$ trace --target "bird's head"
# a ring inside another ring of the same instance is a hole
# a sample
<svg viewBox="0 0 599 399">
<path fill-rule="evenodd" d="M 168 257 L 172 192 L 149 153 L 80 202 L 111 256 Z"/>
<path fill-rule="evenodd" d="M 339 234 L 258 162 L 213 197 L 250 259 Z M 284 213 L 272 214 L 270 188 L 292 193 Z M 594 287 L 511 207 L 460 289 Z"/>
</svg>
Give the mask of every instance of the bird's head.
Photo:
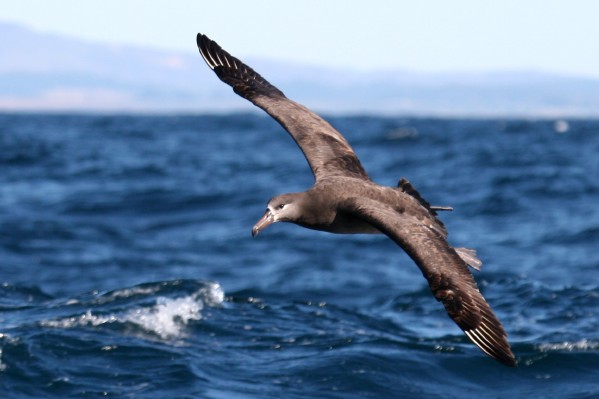
<svg viewBox="0 0 599 399">
<path fill-rule="evenodd" d="M 254 237 L 260 233 L 264 229 L 271 224 L 278 222 L 297 222 L 301 216 L 300 203 L 304 193 L 292 193 L 290 194 L 284 194 L 273 197 L 268 203 L 266 211 L 260 220 L 252 227 L 252 236 Z"/>
</svg>

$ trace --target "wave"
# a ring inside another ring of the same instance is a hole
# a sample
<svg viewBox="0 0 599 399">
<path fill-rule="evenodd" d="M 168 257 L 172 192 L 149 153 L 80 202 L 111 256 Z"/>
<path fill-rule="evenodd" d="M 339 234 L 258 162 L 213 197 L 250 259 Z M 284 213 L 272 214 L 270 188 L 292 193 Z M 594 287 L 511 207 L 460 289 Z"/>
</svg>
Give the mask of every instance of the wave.
<svg viewBox="0 0 599 399">
<path fill-rule="evenodd" d="M 224 292 L 219 283 L 210 281 L 176 280 L 143 284 L 103 293 L 87 294 L 41 306 L 50 307 L 53 313 L 62 315 L 37 321 L 38 326 L 43 328 L 66 329 L 107 326 L 150 339 L 173 340 L 185 337 L 187 325 L 191 322 L 201 320 L 206 307 L 220 306 L 224 300 Z"/>
</svg>

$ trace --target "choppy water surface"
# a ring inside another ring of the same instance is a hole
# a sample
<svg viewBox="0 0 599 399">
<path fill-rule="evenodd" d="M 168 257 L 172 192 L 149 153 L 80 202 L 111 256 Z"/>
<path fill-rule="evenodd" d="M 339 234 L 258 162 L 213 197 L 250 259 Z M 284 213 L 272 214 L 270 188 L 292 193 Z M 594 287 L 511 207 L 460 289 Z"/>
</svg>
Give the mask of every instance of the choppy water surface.
<svg viewBox="0 0 599 399">
<path fill-rule="evenodd" d="M 441 214 L 454 245 L 477 248 L 485 264 L 476 280 L 506 328 L 521 366 L 510 370 L 485 356 L 467 340 L 431 295 L 417 267 L 395 244 L 381 236 L 339 236 L 275 224 L 254 240 L 249 233 L 272 195 L 305 189 L 313 182 L 307 164 L 290 138 L 269 118 L 256 115 L 138 117 L 134 116 L 16 115 L 0 115 L 0 392 L 2 398 L 128 397 L 143 398 L 292 398 L 555 397 L 598 398 L 599 394 L 599 121 L 453 120 L 358 117 L 330 119 L 352 144 L 374 181 L 392 186 L 403 175 L 433 204 L 454 206 L 455 212 Z"/>
</svg>

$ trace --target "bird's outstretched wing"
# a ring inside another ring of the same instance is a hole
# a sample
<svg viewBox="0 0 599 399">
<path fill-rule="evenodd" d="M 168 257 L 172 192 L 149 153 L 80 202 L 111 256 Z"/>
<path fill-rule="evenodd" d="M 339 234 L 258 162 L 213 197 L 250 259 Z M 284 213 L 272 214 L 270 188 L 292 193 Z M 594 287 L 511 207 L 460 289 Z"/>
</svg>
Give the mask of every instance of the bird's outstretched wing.
<svg viewBox="0 0 599 399">
<path fill-rule="evenodd" d="M 317 181 L 327 176 L 349 176 L 364 179 L 369 179 L 354 151 L 342 135 L 323 119 L 305 107 L 287 98 L 282 92 L 245 64 L 222 49 L 218 44 L 202 34 L 197 34 L 197 44 L 200 52 L 207 64 L 221 80 L 231 86 L 235 93 L 248 100 L 265 111 L 286 129 L 301 149 L 310 166 Z"/>
<path fill-rule="evenodd" d="M 408 215 L 403 215 L 373 200 L 366 198 L 353 198 L 340 205 L 341 209 L 369 223 L 384 233 L 405 250 L 418 266 L 426 279 L 435 298 L 443 303 L 448 314 L 474 344 L 491 357 L 508 366 L 517 366 L 503 327 L 478 289 L 475 281 L 466 264 L 457 253 L 438 232 Z"/>
</svg>

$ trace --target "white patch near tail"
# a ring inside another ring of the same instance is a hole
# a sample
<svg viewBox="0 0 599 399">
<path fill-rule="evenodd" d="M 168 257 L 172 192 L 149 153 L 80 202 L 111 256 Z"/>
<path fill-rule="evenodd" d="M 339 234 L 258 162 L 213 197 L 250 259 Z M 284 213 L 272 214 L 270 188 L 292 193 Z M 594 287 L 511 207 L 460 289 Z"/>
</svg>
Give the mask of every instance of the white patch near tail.
<svg viewBox="0 0 599 399">
<path fill-rule="evenodd" d="M 482 262 L 477 256 L 476 250 L 462 247 L 454 248 L 457 253 L 464 262 L 469 266 L 478 271 L 482 268 Z"/>
</svg>

